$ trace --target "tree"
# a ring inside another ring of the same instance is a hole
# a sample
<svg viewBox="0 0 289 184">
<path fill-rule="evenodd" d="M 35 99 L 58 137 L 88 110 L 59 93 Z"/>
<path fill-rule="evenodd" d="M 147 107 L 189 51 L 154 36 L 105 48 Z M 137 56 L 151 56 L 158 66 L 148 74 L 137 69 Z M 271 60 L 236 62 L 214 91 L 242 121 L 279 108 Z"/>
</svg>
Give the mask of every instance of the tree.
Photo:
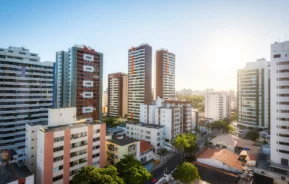
<svg viewBox="0 0 289 184">
<path fill-rule="evenodd" d="M 184 183 L 190 183 L 197 179 L 200 179 L 199 172 L 198 174 L 198 169 L 192 164 L 188 162 L 185 162 L 180 165 L 178 165 L 176 171 L 174 172 L 172 176 L 176 179 Z"/>
<path fill-rule="evenodd" d="M 112 117 L 108 117 L 108 118 L 103 119 L 103 123 L 104 121 L 108 127 L 113 127 L 115 125 L 116 119 Z"/>
<path fill-rule="evenodd" d="M 185 152 L 185 157 L 188 157 L 189 154 L 194 154 L 197 150 L 197 146 L 196 142 L 197 138 L 194 134 L 188 133 L 184 134 L 180 134 L 174 139 L 173 144 L 176 149 L 181 150 L 184 154 Z"/>
<path fill-rule="evenodd" d="M 245 137 L 248 139 L 253 140 L 251 141 L 256 141 L 256 139 L 259 139 L 259 132 L 255 131 L 256 130 L 252 130 L 247 132 Z"/>
<path fill-rule="evenodd" d="M 74 177 L 73 175 L 72 182 L 74 184 L 124 184 L 124 183 L 123 179 L 118 176 L 118 174 L 117 169 L 113 166 L 109 166 L 106 168 L 98 168 L 91 166 L 84 166 Z"/>
<path fill-rule="evenodd" d="M 237 121 L 238 119 L 238 115 L 235 111 L 234 114 L 233 112 L 231 117 L 232 121 Z"/>
<path fill-rule="evenodd" d="M 210 124 L 210 128 L 214 130 L 218 130 L 220 134 L 222 131 L 224 131 L 222 132 L 228 133 L 233 131 L 234 130 L 233 127 L 232 127 L 227 123 L 222 120 L 218 121 L 216 121 Z"/>
<path fill-rule="evenodd" d="M 115 165 L 116 167 L 119 172 L 120 177 L 122 177 L 125 183 L 128 184 L 143 184 L 144 182 L 149 180 L 152 179 L 152 175 L 142 166 L 142 164 L 131 155 L 124 155 L 126 156 L 122 159 Z"/>
</svg>

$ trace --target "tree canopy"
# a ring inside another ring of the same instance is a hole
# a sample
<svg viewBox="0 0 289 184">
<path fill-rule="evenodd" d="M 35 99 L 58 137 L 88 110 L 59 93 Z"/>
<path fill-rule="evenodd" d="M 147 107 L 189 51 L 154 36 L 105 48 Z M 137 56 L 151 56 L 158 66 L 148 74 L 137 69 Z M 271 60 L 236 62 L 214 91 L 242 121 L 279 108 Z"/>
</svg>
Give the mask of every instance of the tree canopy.
<svg viewBox="0 0 289 184">
<path fill-rule="evenodd" d="M 245 137 L 248 139 L 252 140 L 253 141 L 257 141 L 255 140 L 259 138 L 259 132 L 255 131 L 256 130 L 252 130 L 247 132 Z"/>
<path fill-rule="evenodd" d="M 188 157 L 188 155 L 193 155 L 197 150 L 197 146 L 196 142 L 197 138 L 194 134 L 190 133 L 185 133 L 187 134 L 181 134 L 176 137 L 173 142 L 174 147 L 179 150 L 180 150 L 185 153 L 185 157 Z"/>
<path fill-rule="evenodd" d="M 118 176 L 118 174 L 117 169 L 113 166 L 109 166 L 106 168 L 98 168 L 91 166 L 84 166 L 74 177 L 73 175 L 72 182 L 74 184 L 124 184 L 124 183 L 123 179 Z"/>
<path fill-rule="evenodd" d="M 173 174 L 173 177 L 178 180 L 184 183 L 188 183 L 192 182 L 197 179 L 200 179 L 199 172 L 198 174 L 198 169 L 192 164 L 188 162 L 184 162 L 180 165 L 178 165 L 176 170 Z"/>
<path fill-rule="evenodd" d="M 182 95 L 177 93 L 177 95 L 176 95 L 179 100 L 184 100 L 191 101 L 192 105 L 192 106 L 194 109 L 198 109 L 200 112 L 204 112 L 204 105 L 203 100 L 204 102 L 204 96 L 190 95 Z"/>
<path fill-rule="evenodd" d="M 119 172 L 120 177 L 122 177 L 125 183 L 128 184 L 143 184 L 144 182 L 149 180 L 152 179 L 152 175 L 143 167 L 140 161 L 136 160 L 133 156 L 129 155 L 124 155 L 126 156 L 122 159 L 115 165 L 116 167 Z"/>
<path fill-rule="evenodd" d="M 218 130 L 220 134 L 222 131 L 224 131 L 222 132 L 228 133 L 233 131 L 234 130 L 233 127 L 232 127 L 226 122 L 222 120 L 218 121 L 216 121 L 210 124 L 210 128 L 214 130 Z"/>
</svg>

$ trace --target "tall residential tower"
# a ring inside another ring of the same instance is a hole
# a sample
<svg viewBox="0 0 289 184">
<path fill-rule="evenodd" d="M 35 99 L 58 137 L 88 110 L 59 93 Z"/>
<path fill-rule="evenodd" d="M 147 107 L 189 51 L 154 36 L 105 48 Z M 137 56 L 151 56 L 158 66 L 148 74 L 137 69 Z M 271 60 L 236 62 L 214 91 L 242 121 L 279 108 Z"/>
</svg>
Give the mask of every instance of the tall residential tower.
<svg viewBox="0 0 289 184">
<path fill-rule="evenodd" d="M 289 132 L 289 41 L 279 43 L 275 43 L 271 45 L 271 101 L 271 136 L 270 140 L 271 142 L 271 155 L 270 153 L 271 165 L 269 165 L 277 170 L 282 171 L 287 178 L 287 182 L 289 181 L 288 177 L 289 169 Z"/>
<path fill-rule="evenodd" d="M 133 47 L 128 50 L 128 117 L 134 119 L 139 119 L 140 110 L 140 104 L 144 103 L 149 105 L 152 101 L 152 48 L 149 44 L 145 44 L 137 47 Z"/>
<path fill-rule="evenodd" d="M 52 62 L 40 62 L 40 58 L 37 54 L 29 52 L 29 49 L 14 47 L 10 47 L 7 49 L 0 48 L 0 107 L 0 152 L 4 150 L 13 149 L 18 156 L 18 161 L 23 161 L 25 158 L 25 125 L 28 123 L 43 124 L 47 124 L 48 118 L 48 108 L 52 108 L 53 78 L 53 73 L 54 67 Z"/>
<path fill-rule="evenodd" d="M 128 75 L 124 73 L 115 73 L 113 74 L 108 74 L 108 116 L 113 117 L 120 117 L 118 116 L 124 117 L 127 115 L 128 107 Z"/>
<path fill-rule="evenodd" d="M 270 122 L 269 117 L 270 112 L 269 109 L 269 89 L 270 91 L 269 84 L 270 73 L 269 66 L 269 62 L 264 59 L 259 59 L 255 62 L 251 62 L 247 63 L 245 68 L 238 70 L 237 88 L 238 116 L 238 124 L 248 127 L 259 128 L 268 128 L 269 122 Z"/>
<path fill-rule="evenodd" d="M 172 53 L 167 50 L 161 49 L 156 52 L 155 69 L 155 100 L 158 96 L 166 100 L 176 97 L 175 96 L 175 54 Z"/>
<path fill-rule="evenodd" d="M 56 78 L 54 88 L 55 93 L 54 102 L 54 107 L 60 108 L 67 107 L 76 107 L 77 111 L 77 119 L 85 119 L 89 121 L 97 120 L 101 119 L 102 109 L 102 96 L 103 54 L 96 51 L 89 47 L 82 45 L 76 45 L 69 49 L 68 53 L 62 51 L 56 53 Z"/>
</svg>

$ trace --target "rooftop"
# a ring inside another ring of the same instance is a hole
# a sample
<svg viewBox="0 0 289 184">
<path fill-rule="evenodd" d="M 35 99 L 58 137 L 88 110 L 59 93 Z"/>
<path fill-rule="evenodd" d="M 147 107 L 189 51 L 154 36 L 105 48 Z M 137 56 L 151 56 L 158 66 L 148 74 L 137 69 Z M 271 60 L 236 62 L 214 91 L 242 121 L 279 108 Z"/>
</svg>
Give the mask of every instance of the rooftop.
<svg viewBox="0 0 289 184">
<path fill-rule="evenodd" d="M 112 139 L 106 140 L 110 142 L 118 145 L 121 146 L 127 145 L 135 142 L 137 142 L 139 141 L 131 138 L 125 137 L 127 138 L 117 139 Z"/>
<path fill-rule="evenodd" d="M 25 178 L 34 174 L 25 166 L 19 167 L 16 162 L 11 164 L 7 164 L 6 166 L 0 166 L 0 184 L 4 184 L 12 182 L 22 178 Z"/>
<path fill-rule="evenodd" d="M 200 153 L 197 157 L 198 159 L 202 159 L 206 158 L 210 159 L 214 159 L 218 160 L 224 164 L 225 164 L 238 170 L 242 171 L 242 162 L 238 160 L 239 158 L 239 156 L 225 149 L 205 149 L 204 151 Z"/>
<path fill-rule="evenodd" d="M 99 122 L 81 122 L 79 123 L 70 124 L 64 125 L 54 126 L 44 127 L 46 128 L 42 128 L 39 130 L 46 133 L 47 132 L 55 132 L 64 130 L 69 129 L 71 129 L 85 127 L 90 125 L 103 124 Z"/>
<path fill-rule="evenodd" d="M 111 134 L 123 132 L 125 131 L 121 128 L 114 127 L 112 128 L 107 128 L 106 132 L 107 130 L 107 133 L 113 133 Z"/>
<path fill-rule="evenodd" d="M 43 126 L 48 125 L 48 122 L 43 123 L 45 122 L 40 122 L 32 123 L 30 122 L 26 124 L 29 124 L 27 125 L 34 126 L 39 126 L 37 125 Z"/>
<path fill-rule="evenodd" d="M 148 151 L 154 147 L 149 143 L 145 141 L 141 140 L 140 141 L 140 153 L 144 153 L 144 152 Z"/>
<path fill-rule="evenodd" d="M 157 129 L 165 127 L 162 125 L 148 124 L 147 124 L 139 122 L 140 123 L 132 122 L 128 122 L 127 124 L 135 125 L 144 127 L 149 128 L 157 128 Z"/>
</svg>

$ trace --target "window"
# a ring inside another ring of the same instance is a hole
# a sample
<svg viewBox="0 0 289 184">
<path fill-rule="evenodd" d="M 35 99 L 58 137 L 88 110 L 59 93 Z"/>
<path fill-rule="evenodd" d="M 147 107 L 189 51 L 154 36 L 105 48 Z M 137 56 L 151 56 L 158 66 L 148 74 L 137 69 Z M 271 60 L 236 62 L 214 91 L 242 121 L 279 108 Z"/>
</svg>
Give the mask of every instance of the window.
<svg viewBox="0 0 289 184">
<path fill-rule="evenodd" d="M 101 147 L 98 145 L 95 146 L 93 146 L 93 150 L 98 149 Z"/>
<path fill-rule="evenodd" d="M 53 168 L 53 172 L 55 172 L 59 171 L 63 169 L 63 165 L 59 165 L 61 166 L 56 166 L 58 167 Z"/>
<path fill-rule="evenodd" d="M 145 136 L 146 139 L 150 139 L 150 136 Z"/>
<path fill-rule="evenodd" d="M 281 153 L 289 154 L 289 151 L 283 150 L 279 150 L 280 154 Z"/>
<path fill-rule="evenodd" d="M 273 55 L 273 58 L 280 58 L 281 56 L 281 54 L 277 54 Z"/>
<path fill-rule="evenodd" d="M 53 177 L 53 182 L 60 180 L 63 178 L 63 175 L 58 175 L 60 176 Z"/>
<path fill-rule="evenodd" d="M 97 154 L 93 154 L 92 157 L 93 158 L 99 157 L 99 153 L 95 153 Z"/>
<path fill-rule="evenodd" d="M 100 129 L 96 129 L 98 130 L 95 130 L 95 133 L 100 133 Z"/>
<path fill-rule="evenodd" d="M 54 138 L 54 142 L 57 142 L 64 141 L 64 136 L 60 136 L 62 137 L 56 137 Z"/>
<path fill-rule="evenodd" d="M 287 166 L 288 166 L 288 159 L 281 158 L 281 164 Z"/>
<path fill-rule="evenodd" d="M 95 137 L 97 138 L 93 138 L 93 142 L 99 141 L 100 139 L 100 137 Z"/>
<path fill-rule="evenodd" d="M 54 162 L 60 161 L 63 160 L 63 156 L 60 156 L 53 158 Z"/>
<path fill-rule="evenodd" d="M 60 147 L 55 147 L 54 150 L 54 152 L 62 151 L 64 147 L 62 146 L 58 146 Z"/>
</svg>

